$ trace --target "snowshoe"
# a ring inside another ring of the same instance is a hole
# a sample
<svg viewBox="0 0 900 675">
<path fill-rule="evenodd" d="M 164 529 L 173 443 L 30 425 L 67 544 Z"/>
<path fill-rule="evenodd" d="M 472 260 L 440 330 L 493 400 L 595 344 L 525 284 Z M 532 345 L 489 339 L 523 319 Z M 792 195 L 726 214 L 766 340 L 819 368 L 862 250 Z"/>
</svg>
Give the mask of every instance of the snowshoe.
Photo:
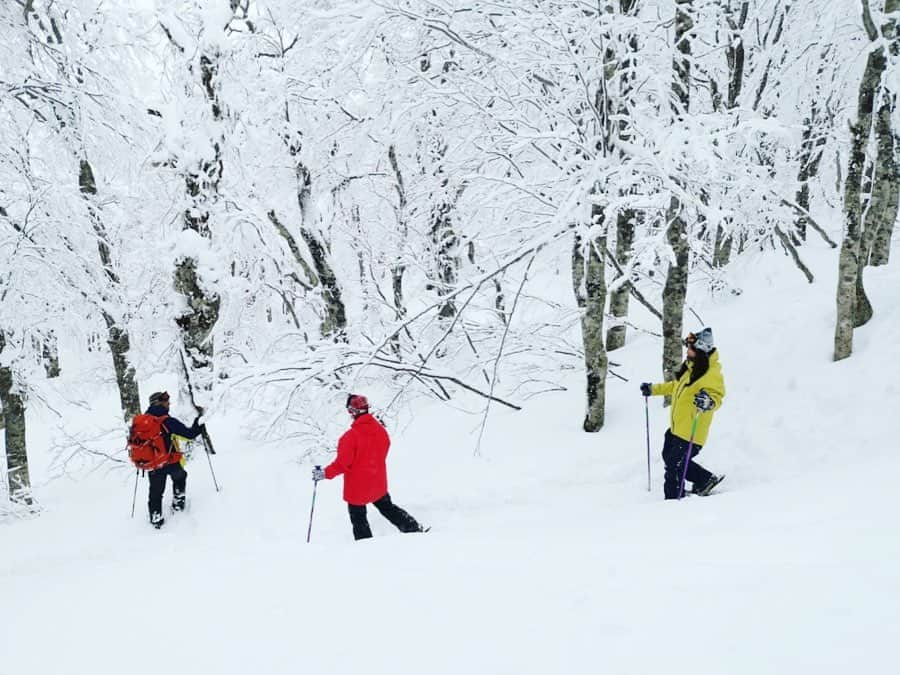
<svg viewBox="0 0 900 675">
<path fill-rule="evenodd" d="M 708 482 L 700 490 L 695 492 L 700 496 L 709 496 L 714 488 L 720 483 L 724 480 L 725 476 L 724 474 L 720 476 L 712 475 Z"/>
<path fill-rule="evenodd" d="M 190 499 L 183 497 L 179 500 L 178 498 L 173 499 L 171 506 L 171 514 L 173 515 L 184 512 L 189 512 L 191 507 Z"/>
</svg>

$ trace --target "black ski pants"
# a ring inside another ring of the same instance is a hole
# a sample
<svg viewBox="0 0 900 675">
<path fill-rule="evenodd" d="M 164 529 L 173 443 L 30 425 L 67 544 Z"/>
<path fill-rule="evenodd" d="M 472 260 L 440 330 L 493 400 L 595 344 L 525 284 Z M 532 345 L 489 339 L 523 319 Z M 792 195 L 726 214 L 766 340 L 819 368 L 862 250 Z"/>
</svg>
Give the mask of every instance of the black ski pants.
<svg viewBox="0 0 900 675">
<path fill-rule="evenodd" d="M 665 474 L 664 491 L 665 499 L 678 499 L 686 456 L 689 442 L 673 434 L 671 430 L 667 430 L 662 454 L 665 464 Z M 686 480 L 700 487 L 705 485 L 713 474 L 694 461 L 690 459 L 687 467 Z M 691 452 L 691 457 L 696 456 L 703 447 L 694 443 Z"/>
<path fill-rule="evenodd" d="M 419 523 L 407 512 L 393 503 L 388 492 L 381 498 L 372 503 L 374 507 L 388 520 L 402 532 L 406 533 L 417 532 L 421 529 Z M 367 510 L 366 505 L 359 505 L 347 504 L 353 529 L 354 540 L 372 538 L 372 533 L 367 518 Z"/>
<path fill-rule="evenodd" d="M 167 477 L 171 476 L 173 487 L 173 504 L 180 509 L 184 507 L 187 473 L 180 463 L 175 462 L 148 473 L 149 483 L 149 497 L 148 506 L 151 520 L 155 514 L 162 514 L 162 500 L 165 489 Z"/>
</svg>

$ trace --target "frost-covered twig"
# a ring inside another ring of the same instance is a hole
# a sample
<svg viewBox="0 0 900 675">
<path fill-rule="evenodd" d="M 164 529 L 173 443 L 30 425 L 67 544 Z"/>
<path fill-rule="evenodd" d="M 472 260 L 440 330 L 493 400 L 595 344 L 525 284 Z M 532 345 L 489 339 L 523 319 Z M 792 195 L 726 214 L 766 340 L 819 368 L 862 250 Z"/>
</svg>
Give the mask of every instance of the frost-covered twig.
<svg viewBox="0 0 900 675">
<path fill-rule="evenodd" d="M 475 454 L 479 455 L 482 440 L 490 408 L 490 403 L 493 398 L 499 364 L 510 326 L 524 286 L 528 279 L 528 275 L 538 252 L 534 252 L 524 272 L 507 319 L 498 349 L 497 355 L 494 361 L 493 369 L 490 381 L 490 389 L 487 403 L 486 403 L 478 438 L 476 444 Z"/>
</svg>

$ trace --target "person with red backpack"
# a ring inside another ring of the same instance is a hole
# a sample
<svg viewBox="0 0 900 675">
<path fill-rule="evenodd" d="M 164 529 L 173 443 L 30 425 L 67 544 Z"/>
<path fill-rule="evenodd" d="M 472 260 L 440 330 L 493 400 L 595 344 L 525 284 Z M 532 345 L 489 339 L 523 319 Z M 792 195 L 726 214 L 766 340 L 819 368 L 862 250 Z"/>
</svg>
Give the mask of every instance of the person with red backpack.
<svg viewBox="0 0 900 675">
<path fill-rule="evenodd" d="M 345 407 L 353 419 L 351 427 L 339 440 L 336 460 L 323 469 L 317 465 L 313 470 L 313 481 L 318 481 L 344 475 L 343 498 L 347 503 L 355 540 L 371 538 L 372 534 L 367 518 L 366 505 L 370 503 L 388 520 L 403 533 L 425 532 L 429 529 L 422 526 L 407 512 L 392 502 L 387 485 L 386 458 L 390 444 L 389 435 L 381 423 L 369 413 L 369 403 L 364 395 L 349 394 Z"/>
<path fill-rule="evenodd" d="M 182 465 L 182 455 L 173 436 L 194 439 L 204 431 L 197 416 L 190 429 L 177 419 L 169 415 L 170 398 L 168 392 L 154 392 L 149 399 L 149 407 L 143 415 L 135 416 L 130 433 L 129 450 L 132 460 L 138 468 L 147 470 L 149 481 L 149 493 L 148 506 L 151 525 L 158 529 L 166 522 L 162 514 L 162 501 L 167 477 L 171 477 L 173 486 L 173 511 L 183 511 L 185 507 L 185 496 L 187 473 Z"/>
</svg>

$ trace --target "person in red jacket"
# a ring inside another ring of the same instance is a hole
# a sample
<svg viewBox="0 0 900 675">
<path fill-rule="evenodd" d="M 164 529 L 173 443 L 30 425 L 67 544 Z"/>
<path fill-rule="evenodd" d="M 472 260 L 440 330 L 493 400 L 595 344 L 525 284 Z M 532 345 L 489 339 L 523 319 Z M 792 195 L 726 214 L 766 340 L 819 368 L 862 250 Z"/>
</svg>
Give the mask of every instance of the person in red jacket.
<svg viewBox="0 0 900 675">
<path fill-rule="evenodd" d="M 343 434 L 338 443 L 337 458 L 324 469 L 318 466 L 313 469 L 313 481 L 331 479 L 344 474 L 343 498 L 347 502 L 355 540 L 371 538 L 372 534 L 368 523 L 366 505 L 370 503 L 387 519 L 403 533 L 427 532 L 411 515 L 391 501 L 387 485 L 386 458 L 390 444 L 389 435 L 381 423 L 369 414 L 369 405 L 365 396 L 350 394 L 347 399 L 346 407 L 353 420 L 351 428 Z"/>
</svg>

